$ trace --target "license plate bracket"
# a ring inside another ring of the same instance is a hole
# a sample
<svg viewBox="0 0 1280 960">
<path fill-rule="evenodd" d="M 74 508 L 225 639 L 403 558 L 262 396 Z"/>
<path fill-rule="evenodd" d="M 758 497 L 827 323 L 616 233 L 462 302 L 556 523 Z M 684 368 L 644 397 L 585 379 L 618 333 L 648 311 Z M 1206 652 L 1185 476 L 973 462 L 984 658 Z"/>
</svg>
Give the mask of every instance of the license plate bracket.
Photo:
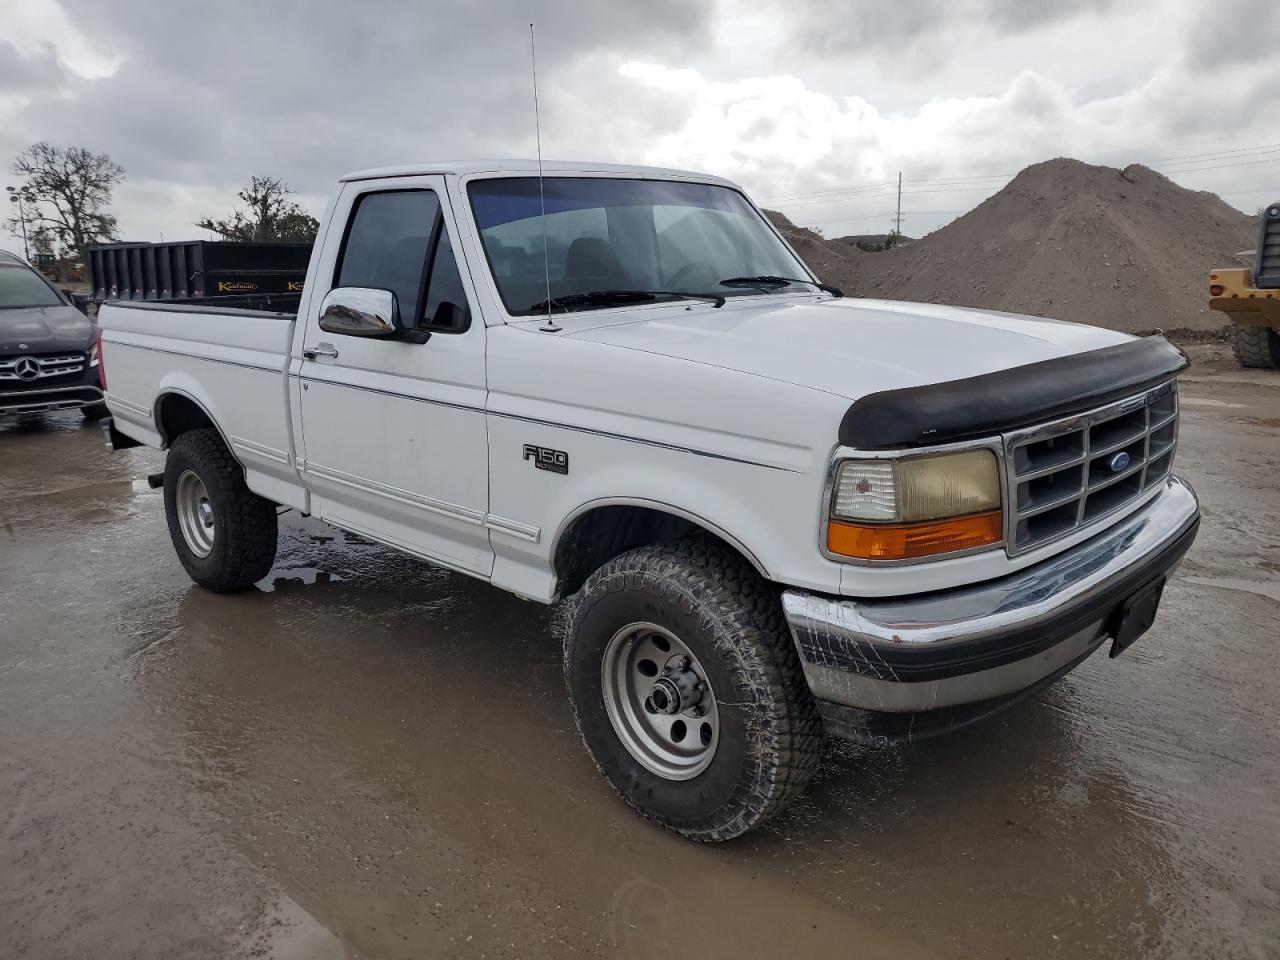
<svg viewBox="0 0 1280 960">
<path fill-rule="evenodd" d="M 1109 656 L 1115 658 L 1146 632 L 1154 622 L 1167 578 L 1162 575 L 1137 590 L 1121 603 L 1112 616 L 1111 633 L 1113 639 Z"/>
</svg>

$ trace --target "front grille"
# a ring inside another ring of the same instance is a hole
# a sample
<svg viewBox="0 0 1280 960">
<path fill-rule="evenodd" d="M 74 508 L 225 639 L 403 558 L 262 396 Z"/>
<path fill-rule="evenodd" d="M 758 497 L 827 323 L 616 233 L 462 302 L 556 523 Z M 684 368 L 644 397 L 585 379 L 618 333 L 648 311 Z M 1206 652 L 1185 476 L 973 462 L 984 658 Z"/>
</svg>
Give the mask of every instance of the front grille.
<svg viewBox="0 0 1280 960">
<path fill-rule="evenodd" d="M 1004 436 L 1009 504 L 1006 516 L 1006 542 L 1009 555 L 1021 553 L 1098 522 L 1142 497 L 1170 474 L 1177 440 L 1178 408 L 1176 381 L 1171 381 L 1143 393 L 1094 410 L 1045 425 L 1012 432 Z"/>
<path fill-rule="evenodd" d="M 0 356 L 0 381 L 4 381 L 6 386 L 13 387 L 15 381 L 19 384 L 38 383 L 43 385 L 51 378 L 79 374 L 85 369 L 86 357 L 84 353 L 58 353 L 56 354 L 27 354 L 12 356 Z M 23 364 L 24 359 L 34 362 L 34 371 L 29 364 Z"/>
</svg>

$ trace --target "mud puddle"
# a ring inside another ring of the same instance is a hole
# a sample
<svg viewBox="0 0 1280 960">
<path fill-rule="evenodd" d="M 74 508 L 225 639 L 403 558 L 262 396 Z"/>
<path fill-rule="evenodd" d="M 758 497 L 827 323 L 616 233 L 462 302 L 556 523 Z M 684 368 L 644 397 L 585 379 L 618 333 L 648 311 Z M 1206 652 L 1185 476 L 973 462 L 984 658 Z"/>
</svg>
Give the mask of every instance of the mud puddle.
<svg viewBox="0 0 1280 960">
<path fill-rule="evenodd" d="M 195 590 L 173 558 L 158 495 L 138 484 L 162 462 L 153 451 L 107 454 L 96 431 L 52 417 L 45 426 L 0 431 L 0 946 L 3 957 L 771 957 L 1274 957 L 1280 954 L 1280 740 L 1274 573 L 1280 566 L 1280 430 L 1235 422 L 1238 408 L 1189 403 L 1177 463 L 1205 501 L 1204 532 L 1169 588 L 1156 628 L 1116 661 L 1099 655 L 1045 694 L 978 728 L 899 750 L 830 746 L 821 775 L 785 818 L 735 844 L 697 847 L 642 822 L 612 795 L 581 748 L 562 689 L 557 610 L 530 604 L 290 514 L 283 519 L 280 560 L 261 590 L 225 598 Z M 1265 420 L 1280 415 L 1280 391 L 1233 383 L 1219 390 L 1188 383 L 1183 396 L 1224 399 Z"/>
</svg>

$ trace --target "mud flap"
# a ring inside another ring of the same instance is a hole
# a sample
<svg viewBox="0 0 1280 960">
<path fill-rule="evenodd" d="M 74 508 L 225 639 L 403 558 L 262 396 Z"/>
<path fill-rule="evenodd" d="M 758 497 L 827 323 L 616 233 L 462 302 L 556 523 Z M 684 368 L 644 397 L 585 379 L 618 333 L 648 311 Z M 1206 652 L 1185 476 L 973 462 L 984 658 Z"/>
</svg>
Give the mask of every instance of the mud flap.
<svg viewBox="0 0 1280 960">
<path fill-rule="evenodd" d="M 120 432 L 114 425 L 114 418 L 106 417 L 100 421 L 100 426 L 103 432 L 106 446 L 113 451 L 117 452 L 124 449 L 143 446 L 140 442 Z"/>
</svg>

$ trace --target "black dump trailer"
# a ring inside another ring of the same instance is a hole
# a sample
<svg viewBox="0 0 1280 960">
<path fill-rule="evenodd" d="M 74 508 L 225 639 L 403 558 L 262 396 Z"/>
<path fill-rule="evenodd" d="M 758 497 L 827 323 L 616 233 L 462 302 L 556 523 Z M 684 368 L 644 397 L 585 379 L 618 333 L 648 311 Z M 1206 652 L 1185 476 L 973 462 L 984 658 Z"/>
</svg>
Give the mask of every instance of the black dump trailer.
<svg viewBox="0 0 1280 960">
<path fill-rule="evenodd" d="M 215 241 L 158 243 L 119 243 L 95 245 L 88 247 L 88 266 L 92 301 L 136 300 L 202 303 L 279 310 L 297 310 L 313 245 L 309 243 L 270 243 Z"/>
</svg>

